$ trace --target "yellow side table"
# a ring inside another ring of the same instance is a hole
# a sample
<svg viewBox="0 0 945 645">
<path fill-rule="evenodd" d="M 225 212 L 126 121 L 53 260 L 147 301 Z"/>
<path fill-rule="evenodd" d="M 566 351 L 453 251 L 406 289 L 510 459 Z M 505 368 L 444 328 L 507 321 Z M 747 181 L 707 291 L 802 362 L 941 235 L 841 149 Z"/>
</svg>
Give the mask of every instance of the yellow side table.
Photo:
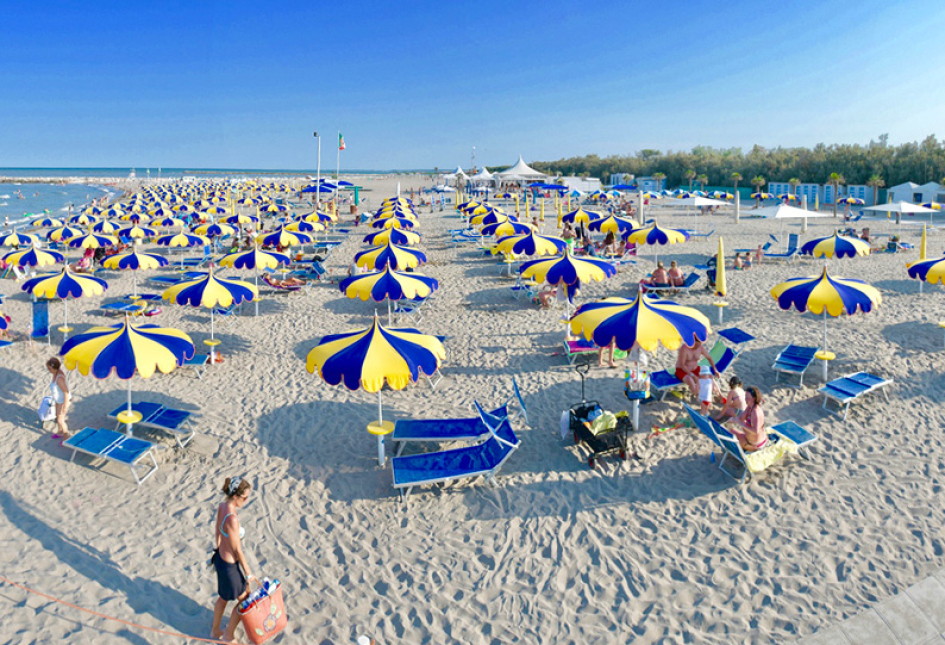
<svg viewBox="0 0 945 645">
<path fill-rule="evenodd" d="M 215 348 L 221 344 L 221 341 L 216 339 L 207 339 L 202 342 L 209 347 L 210 363 L 211 365 L 215 363 L 216 354 L 215 353 Z"/>
<path fill-rule="evenodd" d="M 390 421 L 381 421 L 375 420 L 368 424 L 367 431 L 371 434 L 377 436 L 378 446 L 378 464 L 383 467 L 386 461 L 385 452 L 385 436 L 392 433 L 396 424 Z"/>
<path fill-rule="evenodd" d="M 837 357 L 834 353 L 824 350 L 815 353 L 815 358 L 823 362 L 823 378 L 826 383 L 828 380 L 828 366 L 830 361 L 834 360 Z"/>
<path fill-rule="evenodd" d="M 938 323 L 938 326 L 944 330 L 945 330 L 945 321 L 943 321 Z"/>
<path fill-rule="evenodd" d="M 65 325 L 58 327 L 58 331 L 63 334 L 63 341 L 67 340 L 70 332 L 73 331 L 73 328 Z"/>
<path fill-rule="evenodd" d="M 725 301 L 718 301 L 711 303 L 718 308 L 718 323 L 720 326 L 723 322 L 723 314 L 724 308 L 730 305 Z"/>
<path fill-rule="evenodd" d="M 143 417 L 140 412 L 133 410 L 129 410 L 125 409 L 116 416 L 117 421 L 122 424 L 125 424 L 126 428 L 126 434 L 132 436 L 133 425 L 141 421 Z"/>
</svg>

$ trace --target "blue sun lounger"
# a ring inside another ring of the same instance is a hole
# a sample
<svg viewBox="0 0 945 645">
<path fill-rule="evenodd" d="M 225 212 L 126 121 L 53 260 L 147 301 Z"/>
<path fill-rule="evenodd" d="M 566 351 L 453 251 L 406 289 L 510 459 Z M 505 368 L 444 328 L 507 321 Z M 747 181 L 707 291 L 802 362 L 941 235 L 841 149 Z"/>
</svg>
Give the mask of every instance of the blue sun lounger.
<svg viewBox="0 0 945 645">
<path fill-rule="evenodd" d="M 672 373 L 666 370 L 661 370 L 650 374 L 650 386 L 652 390 L 660 394 L 660 400 L 664 400 L 667 393 L 676 390 L 688 387 Z M 715 362 L 718 373 L 723 374 L 729 369 L 740 353 L 726 346 L 721 341 L 717 341 L 709 352 Z M 699 365 L 709 365 L 708 361 L 702 359 Z"/>
<path fill-rule="evenodd" d="M 804 451 L 810 444 L 816 441 L 817 437 L 794 422 L 790 421 L 771 427 L 768 432 L 768 443 L 756 452 L 746 454 L 735 436 L 712 418 L 701 414 L 686 404 L 685 408 L 696 427 L 721 450 L 721 458 L 717 460 L 719 470 L 742 483 L 756 473 L 761 472 L 793 452 L 797 452 L 806 458 Z M 731 460 L 742 466 L 738 471 L 728 465 Z"/>
<path fill-rule="evenodd" d="M 190 422 L 191 412 L 167 408 L 159 404 L 151 402 L 136 402 L 131 405 L 133 410 L 142 414 L 142 419 L 134 425 L 161 430 L 173 435 L 179 448 L 184 448 L 194 436 L 195 432 Z M 118 414 L 126 410 L 128 405 L 121 405 L 107 415 L 109 419 L 117 420 Z M 123 424 L 119 421 L 116 426 L 116 430 Z"/>
<path fill-rule="evenodd" d="M 139 486 L 156 471 L 158 466 L 152 452 L 154 445 L 150 442 L 107 429 L 86 428 L 64 441 L 63 445 L 72 449 L 70 461 L 74 460 L 76 453 L 81 453 L 127 466 Z M 141 477 L 138 472 L 143 469 L 147 470 Z M 151 465 L 142 462 L 146 459 L 150 459 Z"/>
<path fill-rule="evenodd" d="M 820 388 L 820 392 L 824 394 L 823 408 L 827 409 L 828 400 L 836 401 L 839 407 L 837 414 L 842 410 L 842 417 L 845 421 L 851 403 L 861 397 L 881 390 L 888 402 L 888 393 L 885 388 L 894 381 L 864 372 L 857 372 L 830 381 Z"/>
<path fill-rule="evenodd" d="M 131 303 L 113 302 L 114 303 L 103 304 L 100 308 L 104 315 L 121 314 L 135 315 L 144 312 L 145 306 Z"/>
<path fill-rule="evenodd" d="M 401 498 L 405 504 L 410 492 L 416 486 L 449 482 L 483 476 L 492 483 L 497 472 L 521 443 L 512 430 L 509 420 L 505 418 L 495 430 L 490 429 L 490 437 L 484 442 L 478 445 L 430 453 L 405 456 L 397 456 L 392 459 L 393 486 L 400 491 Z"/>
<path fill-rule="evenodd" d="M 394 430 L 390 437 L 393 442 L 398 443 L 396 455 L 400 455 L 408 442 L 476 441 L 487 437 L 490 433 L 490 426 L 495 427 L 508 417 L 508 407 L 504 405 L 480 416 L 449 419 L 409 419 L 396 421 Z"/>
<path fill-rule="evenodd" d="M 803 378 L 806 371 L 814 361 L 816 353 L 820 350 L 816 347 L 810 347 L 798 346 L 791 344 L 781 351 L 776 358 L 771 368 L 779 373 L 776 377 L 776 383 L 779 378 L 781 373 L 794 374 L 801 376 L 797 388 L 803 387 Z"/>
<path fill-rule="evenodd" d="M 765 259 L 793 259 L 799 254 L 798 243 L 799 239 L 798 235 L 793 233 L 789 235 L 788 248 L 784 253 L 772 253 L 764 252 L 763 257 Z"/>
</svg>

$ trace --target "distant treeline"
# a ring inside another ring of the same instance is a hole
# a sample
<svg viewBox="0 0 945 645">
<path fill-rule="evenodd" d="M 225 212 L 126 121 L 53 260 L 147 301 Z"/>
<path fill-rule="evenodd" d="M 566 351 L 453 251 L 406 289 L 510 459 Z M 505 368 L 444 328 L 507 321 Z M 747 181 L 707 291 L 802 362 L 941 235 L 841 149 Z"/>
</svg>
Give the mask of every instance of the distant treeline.
<svg viewBox="0 0 945 645">
<path fill-rule="evenodd" d="M 645 149 L 631 155 L 602 157 L 594 155 L 549 161 L 534 161 L 531 166 L 548 174 L 596 177 L 607 183 L 611 174 L 630 173 L 638 177 L 664 174 L 668 187 L 685 186 L 702 181 L 711 186 L 732 186 L 734 172 L 740 175 L 739 184 L 749 186 L 757 176 L 770 181 L 786 182 L 795 179 L 802 183 L 830 184 L 834 172 L 841 176 L 841 183 L 892 186 L 908 181 L 923 183 L 933 181 L 945 183 L 945 143 L 930 135 L 920 143 L 905 143 L 895 147 L 888 144 L 888 135 L 884 134 L 867 145 L 819 144 L 813 148 L 780 148 L 769 149 L 756 145 L 746 154 L 739 148 L 719 149 L 702 146 L 680 152 Z"/>
</svg>

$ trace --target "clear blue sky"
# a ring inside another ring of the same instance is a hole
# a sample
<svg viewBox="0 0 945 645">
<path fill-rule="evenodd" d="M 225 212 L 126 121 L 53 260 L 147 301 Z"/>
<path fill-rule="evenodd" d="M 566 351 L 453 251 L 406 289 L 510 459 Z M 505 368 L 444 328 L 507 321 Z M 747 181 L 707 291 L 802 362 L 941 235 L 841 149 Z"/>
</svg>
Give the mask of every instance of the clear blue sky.
<svg viewBox="0 0 945 645">
<path fill-rule="evenodd" d="M 688 149 L 696 145 L 741 147 L 865 142 L 887 132 L 893 144 L 944 134 L 945 4 L 941 0 L 742 2 L 440 2 L 255 2 L 225 1 L 91 2 L 43 2 L 6 5 L 0 54 L 0 166 L 83 166 L 315 168 L 316 151 L 312 130 L 323 132 L 322 168 L 334 168 L 338 130 L 344 134 L 343 170 L 468 166 L 473 145 L 480 164 L 511 165 L 521 153 L 527 161 L 587 154 L 627 154 L 643 148 Z"/>
</svg>

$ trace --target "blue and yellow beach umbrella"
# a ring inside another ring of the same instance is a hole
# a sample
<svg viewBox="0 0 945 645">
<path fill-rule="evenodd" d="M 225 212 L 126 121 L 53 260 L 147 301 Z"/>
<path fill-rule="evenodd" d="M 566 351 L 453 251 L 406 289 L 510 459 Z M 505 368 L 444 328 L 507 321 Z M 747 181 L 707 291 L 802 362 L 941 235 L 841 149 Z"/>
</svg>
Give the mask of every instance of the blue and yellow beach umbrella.
<svg viewBox="0 0 945 645">
<path fill-rule="evenodd" d="M 35 235 L 20 233 L 14 231 L 6 234 L 0 235 L 0 246 L 9 247 L 31 246 L 38 243 L 38 239 Z"/>
<path fill-rule="evenodd" d="M 379 229 L 387 228 L 412 229 L 418 225 L 416 220 L 398 215 L 392 215 L 388 217 L 380 217 L 374 220 L 371 224 L 372 228 Z"/>
<path fill-rule="evenodd" d="M 533 256 L 553 255 L 566 252 L 568 246 L 567 242 L 558 237 L 541 235 L 532 231 L 522 235 L 507 236 L 499 239 L 493 247 L 493 254 L 499 252 L 507 254 Z"/>
<path fill-rule="evenodd" d="M 470 226 L 484 226 L 501 222 L 508 222 L 506 221 L 516 222 L 520 220 L 514 215 L 505 213 L 499 209 L 494 209 L 489 212 L 482 214 L 478 214 L 471 218 L 469 222 Z"/>
<path fill-rule="evenodd" d="M 774 199 L 775 195 L 763 191 L 761 192 L 756 192 L 751 194 L 750 197 L 753 199 L 761 200 Z"/>
<path fill-rule="evenodd" d="M 92 276 L 77 274 L 73 274 L 66 265 L 60 273 L 39 275 L 26 281 L 22 286 L 22 290 L 38 298 L 57 299 L 63 300 L 64 308 L 64 318 L 63 333 L 68 334 L 68 299 L 101 295 L 108 287 L 106 281 Z"/>
<path fill-rule="evenodd" d="M 480 229 L 483 236 L 494 236 L 498 238 L 513 236 L 526 235 L 535 231 L 532 225 L 522 222 L 507 220 L 485 225 Z"/>
<path fill-rule="evenodd" d="M 849 196 L 837 199 L 837 204 L 852 205 L 865 205 L 865 201 L 863 199 Z"/>
<path fill-rule="evenodd" d="M 219 262 L 220 266 L 244 270 L 251 270 L 274 269 L 282 265 L 287 266 L 292 263 L 289 256 L 279 253 L 262 250 L 255 246 L 252 250 L 235 252 L 225 255 Z"/>
<path fill-rule="evenodd" d="M 639 226 L 632 220 L 611 215 L 591 221 L 588 225 L 588 230 L 606 233 L 613 233 L 616 235 L 628 232 L 635 229 Z"/>
<path fill-rule="evenodd" d="M 122 229 L 118 231 L 118 238 L 126 238 L 134 240 L 141 239 L 146 239 L 156 237 L 158 233 L 155 229 L 140 226 L 137 222 L 133 226 Z"/>
<path fill-rule="evenodd" d="M 301 215 L 300 219 L 310 222 L 320 223 L 324 225 L 328 225 L 334 222 L 338 221 L 338 216 L 334 214 L 316 210 L 309 213 Z"/>
<path fill-rule="evenodd" d="M 800 312 L 810 311 L 815 314 L 824 314 L 824 351 L 827 346 L 827 333 L 826 320 L 828 314 L 834 318 L 844 314 L 852 315 L 860 311 L 867 313 L 882 302 L 882 297 L 877 289 L 863 281 L 829 276 L 825 267 L 820 275 L 794 278 L 774 287 L 771 292 L 781 309 L 787 310 L 793 307 Z"/>
<path fill-rule="evenodd" d="M 651 226 L 637 229 L 623 235 L 623 237 L 627 243 L 633 243 L 639 245 L 661 245 L 681 243 L 686 241 L 690 238 L 688 234 L 679 230 L 659 227 L 655 221 Z"/>
<path fill-rule="evenodd" d="M 697 339 L 704 342 L 707 338 L 710 327 L 709 319 L 697 310 L 671 301 L 661 300 L 639 293 L 634 300 L 613 297 L 580 306 L 570 320 L 571 333 L 580 334 L 600 347 L 605 347 L 614 342 L 619 350 L 629 351 L 635 344 L 647 351 L 653 351 L 660 344 L 672 351 L 676 350 L 683 344 L 692 347 Z"/>
<path fill-rule="evenodd" d="M 170 216 L 161 216 L 155 218 L 150 221 L 150 226 L 164 229 L 181 228 L 185 227 L 185 222 L 181 219 Z"/>
<path fill-rule="evenodd" d="M 839 258 L 851 258 L 857 256 L 868 256 L 871 251 L 870 243 L 857 238 L 841 236 L 836 233 L 831 236 L 812 240 L 804 244 L 799 252 L 803 255 L 810 255 L 817 258 L 831 258 L 835 256 Z"/>
<path fill-rule="evenodd" d="M 58 252 L 39 249 L 31 245 L 29 249 L 22 249 L 5 254 L 2 259 L 6 264 L 16 266 L 40 267 L 53 265 L 64 261 L 64 256 Z"/>
<path fill-rule="evenodd" d="M 419 234 L 413 231 L 392 228 L 375 232 L 368 235 L 363 238 L 364 243 L 374 246 L 380 246 L 389 243 L 400 245 L 416 245 L 420 243 L 421 238 Z"/>
<path fill-rule="evenodd" d="M 214 312 L 217 307 L 227 308 L 233 305 L 253 300 L 258 297 L 258 289 L 252 284 L 244 281 L 225 279 L 216 277 L 211 269 L 205 277 L 172 286 L 161 295 L 163 299 L 176 304 L 207 308 L 211 311 L 211 339 L 214 339 Z"/>
<path fill-rule="evenodd" d="M 67 245 L 71 248 L 94 249 L 117 245 L 119 240 L 111 235 L 102 235 L 89 231 L 86 235 L 70 238 Z"/>
<path fill-rule="evenodd" d="M 920 261 L 913 263 L 908 266 L 908 274 L 911 278 L 916 279 L 932 284 L 945 284 L 945 257 L 941 257 L 935 259 Z"/>
<path fill-rule="evenodd" d="M 280 247 L 285 248 L 311 243 L 312 237 L 304 233 L 288 231 L 284 227 L 280 227 L 278 230 L 257 236 L 257 242 L 264 246 Z"/>
<path fill-rule="evenodd" d="M 776 196 L 781 200 L 790 202 L 799 201 L 799 197 L 795 194 L 789 193 L 784 193 Z"/>
<path fill-rule="evenodd" d="M 434 278 L 414 273 L 399 272 L 386 267 L 382 270 L 374 273 L 353 275 L 341 281 L 339 288 L 349 298 L 359 298 L 365 301 L 371 299 L 378 303 L 387 299 L 388 307 L 388 322 L 391 323 L 391 302 L 406 299 L 419 299 L 426 298 L 438 288 L 438 281 Z"/>
<path fill-rule="evenodd" d="M 59 227 L 54 229 L 47 234 L 47 239 L 56 242 L 65 242 L 71 239 L 83 235 L 83 230 L 67 226 Z"/>
<path fill-rule="evenodd" d="M 223 237 L 235 234 L 236 229 L 228 224 L 222 223 L 210 223 L 206 224 L 202 224 L 194 229 L 194 233 L 205 236 L 209 238 L 219 237 Z"/>
<path fill-rule="evenodd" d="M 587 225 L 594 220 L 601 219 L 601 215 L 599 213 L 591 211 L 587 211 L 580 207 L 563 215 L 561 219 L 563 223 L 570 223 L 574 225 L 581 224 Z"/>
<path fill-rule="evenodd" d="M 316 373 L 330 385 L 342 384 L 351 391 L 361 389 L 378 394 L 378 419 L 369 426 L 376 428 L 379 464 L 383 465 L 385 460 L 383 435 L 392 424 L 383 420 L 381 391 L 386 383 L 391 389 L 399 390 L 418 380 L 422 374 L 429 376 L 435 374 L 446 354 L 445 349 L 439 339 L 410 328 L 393 329 L 382 326 L 376 317 L 367 329 L 323 336 L 306 357 L 306 369 L 311 373 Z"/>
<path fill-rule="evenodd" d="M 162 255 L 142 253 L 135 250 L 131 252 L 119 254 L 108 257 L 101 263 L 104 268 L 123 271 L 128 270 L 133 271 L 133 294 L 137 296 L 136 284 L 138 270 L 150 270 L 169 265 L 169 261 L 166 257 Z"/>
<path fill-rule="evenodd" d="M 69 223 L 82 226 L 89 226 L 98 223 L 102 218 L 98 216 L 82 213 L 80 213 L 69 219 Z M 116 213 L 112 214 L 110 211 L 115 209 L 108 209 L 105 213 L 105 217 L 116 217 L 122 213 L 121 209 L 118 209 Z"/>
<path fill-rule="evenodd" d="M 418 250 L 389 243 L 357 253 L 354 258 L 356 266 L 379 271 L 387 267 L 397 270 L 403 270 L 407 268 L 415 268 L 427 262 L 427 258 L 424 253 Z"/>
<path fill-rule="evenodd" d="M 546 282 L 551 285 L 563 284 L 572 286 L 578 282 L 601 281 L 616 274 L 616 269 L 611 263 L 596 258 L 576 257 L 568 251 L 562 255 L 523 262 L 519 269 L 521 276 L 526 279 L 533 279 L 538 282 Z"/>
<path fill-rule="evenodd" d="M 182 331 L 150 324 L 132 326 L 127 317 L 123 322 L 115 325 L 96 327 L 65 341 L 60 351 L 65 367 L 71 370 L 76 369 L 85 376 L 90 374 L 98 379 L 104 379 L 113 374 L 127 381 L 127 406 L 125 416 L 126 430 L 130 436 L 134 421 L 131 391 L 131 378 L 136 374 L 143 378 L 149 378 L 157 371 L 167 374 L 194 356 L 196 350 L 190 337 Z"/>
<path fill-rule="evenodd" d="M 91 229 L 93 232 L 105 235 L 112 235 L 118 231 L 122 226 L 109 220 L 103 220 L 93 225 Z"/>
<path fill-rule="evenodd" d="M 307 221 L 303 219 L 297 219 L 285 225 L 285 230 L 295 233 L 312 233 L 325 230 L 325 225 L 316 221 Z"/>
<path fill-rule="evenodd" d="M 248 225 L 250 224 L 255 225 L 259 223 L 259 218 L 250 215 L 242 214 L 234 214 L 224 219 L 224 222 L 231 225 Z"/>
<path fill-rule="evenodd" d="M 60 227 L 64 225 L 64 221 L 56 218 L 46 217 L 42 217 L 31 222 L 31 226 L 43 228 L 53 228 Z"/>
</svg>

